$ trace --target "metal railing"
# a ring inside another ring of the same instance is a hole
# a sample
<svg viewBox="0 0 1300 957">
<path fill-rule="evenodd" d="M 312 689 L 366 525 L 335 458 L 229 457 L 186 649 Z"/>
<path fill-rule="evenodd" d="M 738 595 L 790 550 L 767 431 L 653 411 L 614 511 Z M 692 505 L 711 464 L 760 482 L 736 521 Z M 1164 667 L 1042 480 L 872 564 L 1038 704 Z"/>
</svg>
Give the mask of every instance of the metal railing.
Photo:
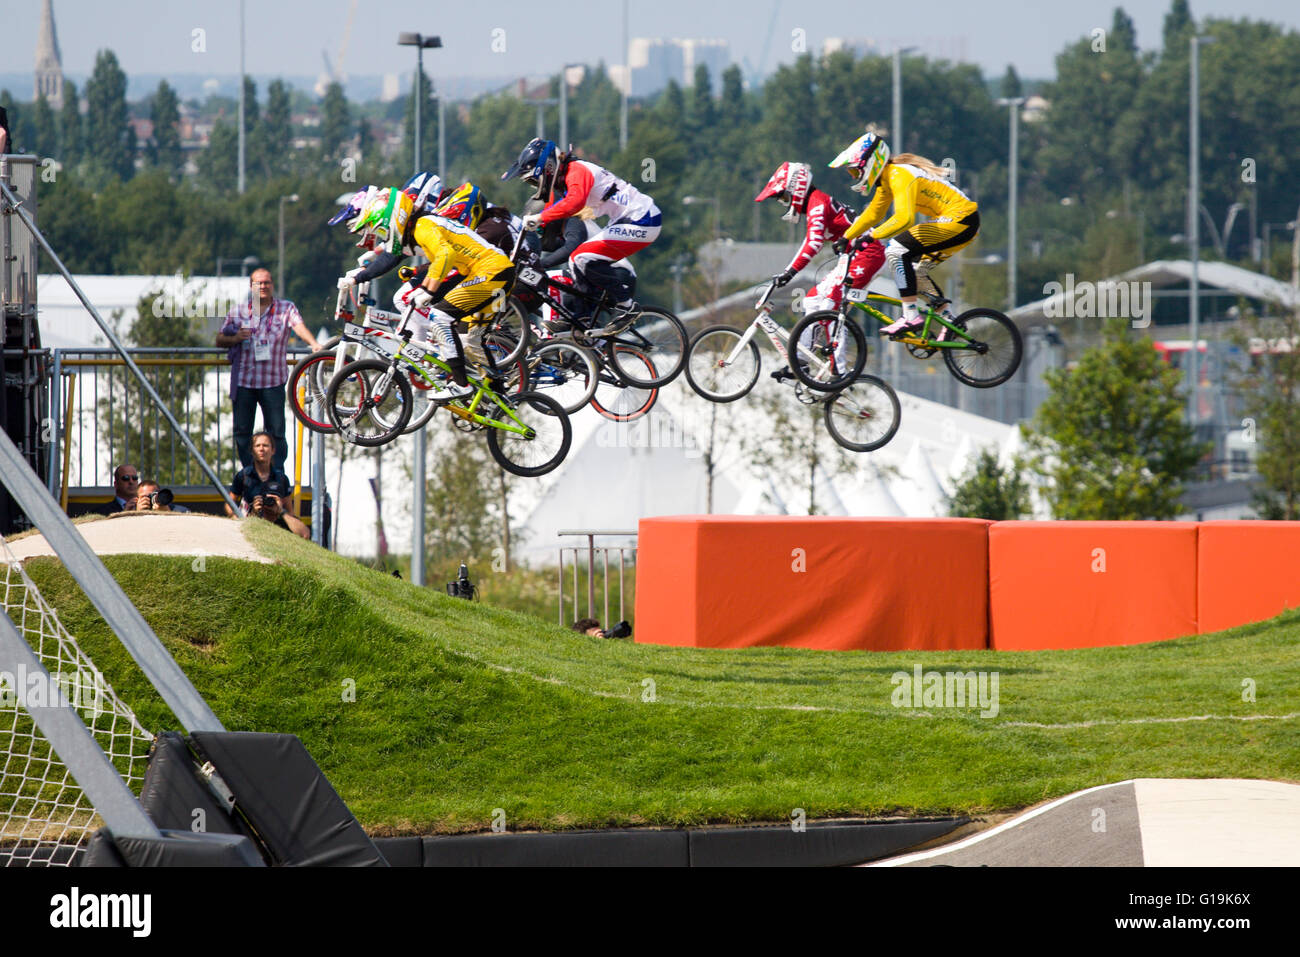
<svg viewBox="0 0 1300 957">
<path fill-rule="evenodd" d="M 586 618 L 594 617 L 597 604 L 596 597 L 597 557 L 599 553 L 603 567 L 601 582 L 604 612 L 601 624 L 606 628 L 610 627 L 610 560 L 612 552 L 617 554 L 618 594 L 618 620 L 626 620 L 626 574 L 629 556 L 634 574 L 637 548 L 637 530 L 584 530 L 559 530 L 558 537 L 581 536 L 587 539 L 587 545 L 560 545 L 557 575 L 559 606 L 558 621 L 561 626 L 568 624 L 565 619 L 565 553 L 572 553 L 572 596 L 571 607 L 576 618 L 579 601 L 579 566 L 585 553 L 587 604 Z M 632 544 L 604 546 L 595 546 L 596 537 L 632 539 Z"/>
</svg>

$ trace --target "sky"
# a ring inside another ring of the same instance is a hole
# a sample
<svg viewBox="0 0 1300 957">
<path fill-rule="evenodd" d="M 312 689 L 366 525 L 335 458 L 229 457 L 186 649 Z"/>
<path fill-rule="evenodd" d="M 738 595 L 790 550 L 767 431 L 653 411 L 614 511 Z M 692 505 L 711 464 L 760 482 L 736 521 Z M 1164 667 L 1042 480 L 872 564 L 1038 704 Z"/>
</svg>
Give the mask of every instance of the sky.
<svg viewBox="0 0 1300 957">
<path fill-rule="evenodd" d="M 337 58 L 352 5 L 358 8 L 344 59 L 344 70 L 353 76 L 411 72 L 415 50 L 396 46 L 397 33 L 404 30 L 440 35 L 445 47 L 425 53 L 426 70 L 434 77 L 554 74 L 563 62 L 620 64 L 622 21 L 620 0 L 564 0 L 557 2 L 434 3 L 429 0 L 387 0 L 354 4 L 354 0 L 260 0 L 246 4 L 246 71 L 255 75 L 313 76 L 323 71 L 322 49 Z M 733 60 L 768 69 L 795 58 L 800 40 L 815 53 L 827 37 L 874 38 L 881 46 L 914 45 L 937 55 L 977 63 L 987 75 L 1001 75 L 1011 63 L 1024 78 L 1050 78 L 1056 54 L 1068 43 L 1110 23 L 1115 0 L 943 0 L 887 7 L 858 0 L 628 0 L 628 36 L 718 38 L 729 41 Z M 89 74 L 97 49 L 112 48 L 127 74 L 236 74 L 239 67 L 238 0 L 54 0 L 55 19 L 65 72 Z M 0 0 L 0 20 L 5 32 L 0 75 L 32 70 L 41 0 Z M 1265 20 L 1300 30 L 1300 3 L 1295 0 L 1190 0 L 1194 17 Z M 1135 22 L 1140 47 L 1156 48 L 1170 0 L 1131 0 L 1121 5 Z M 926 12 L 910 20 L 899 15 L 914 9 Z M 203 51 L 196 51 L 195 30 L 201 30 Z M 882 12 L 874 22 L 866 14 L 874 7 Z"/>
</svg>

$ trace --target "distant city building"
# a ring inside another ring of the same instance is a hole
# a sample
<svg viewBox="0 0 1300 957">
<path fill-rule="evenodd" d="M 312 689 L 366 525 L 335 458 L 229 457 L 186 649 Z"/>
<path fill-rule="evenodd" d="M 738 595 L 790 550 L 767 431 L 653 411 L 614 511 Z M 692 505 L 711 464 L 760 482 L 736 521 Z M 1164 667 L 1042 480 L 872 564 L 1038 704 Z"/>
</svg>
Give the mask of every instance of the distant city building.
<svg viewBox="0 0 1300 957">
<path fill-rule="evenodd" d="M 42 12 L 35 57 L 35 78 L 33 99 L 38 99 L 43 95 L 53 109 L 61 108 L 63 101 L 63 83 L 64 79 L 52 8 L 52 0 L 43 0 Z"/>
<path fill-rule="evenodd" d="M 385 103 L 391 102 L 399 98 L 402 94 L 402 85 L 401 78 L 396 74 L 390 73 L 384 75 L 381 87 L 380 100 Z"/>
<path fill-rule="evenodd" d="M 729 43 L 721 39 L 634 38 L 629 45 L 628 64 L 631 74 L 630 95 L 641 96 L 653 94 L 664 88 L 670 80 L 685 86 L 693 86 L 695 69 L 700 65 L 707 66 L 716 88 L 716 80 L 731 63 Z"/>
</svg>

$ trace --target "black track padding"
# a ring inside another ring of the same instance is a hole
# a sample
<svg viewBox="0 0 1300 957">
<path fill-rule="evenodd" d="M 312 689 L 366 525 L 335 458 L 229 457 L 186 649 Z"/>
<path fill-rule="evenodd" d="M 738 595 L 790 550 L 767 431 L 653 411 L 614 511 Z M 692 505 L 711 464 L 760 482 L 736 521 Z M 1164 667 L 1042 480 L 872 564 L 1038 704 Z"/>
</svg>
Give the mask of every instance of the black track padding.
<svg viewBox="0 0 1300 957">
<path fill-rule="evenodd" d="M 398 837 L 394 838 L 372 838 L 373 842 L 387 861 L 391 867 L 422 867 L 424 863 L 423 854 L 423 839 L 419 837 Z"/>
<path fill-rule="evenodd" d="M 196 762 L 183 736 L 177 732 L 163 732 L 155 739 L 140 795 L 141 804 L 159 829 L 234 834 L 252 837 L 251 833 L 230 815 L 199 774 Z"/>
<path fill-rule="evenodd" d="M 690 866 L 841 866 L 883 859 L 941 836 L 968 822 L 964 817 L 915 821 L 846 823 L 809 823 L 804 830 L 795 831 L 791 826 L 702 829 L 690 831 Z"/>
<path fill-rule="evenodd" d="M 127 867 L 127 863 L 118 851 L 107 829 L 101 827 L 91 837 L 86 852 L 79 865 L 83 867 L 107 867 L 122 868 Z"/>
<path fill-rule="evenodd" d="M 201 755 L 211 762 L 235 796 L 237 809 L 249 821 L 277 866 L 389 866 L 297 737 L 289 734 L 241 732 L 195 732 L 189 738 Z"/>
<path fill-rule="evenodd" d="M 682 830 L 611 830 L 549 833 L 489 834 L 430 837 L 424 839 L 424 866 L 596 866 L 683 867 L 688 865 L 687 832 Z"/>
<path fill-rule="evenodd" d="M 163 830 L 161 839 L 145 838 L 116 838 L 112 840 L 128 867 L 264 867 L 265 863 L 252 842 L 242 835 L 232 834 L 197 833 L 187 830 Z"/>
</svg>

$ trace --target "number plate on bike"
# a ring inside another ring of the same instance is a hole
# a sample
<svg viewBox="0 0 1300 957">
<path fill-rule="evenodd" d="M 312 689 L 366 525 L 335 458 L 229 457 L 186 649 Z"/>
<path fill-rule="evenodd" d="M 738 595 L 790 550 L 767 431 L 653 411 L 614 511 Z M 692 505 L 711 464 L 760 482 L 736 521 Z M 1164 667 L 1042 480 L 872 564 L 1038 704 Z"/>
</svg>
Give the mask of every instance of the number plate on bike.
<svg viewBox="0 0 1300 957">
<path fill-rule="evenodd" d="M 868 288 L 860 288 L 858 289 L 848 289 L 845 295 L 848 302 L 866 302 L 869 294 Z"/>
<path fill-rule="evenodd" d="M 529 267 L 522 267 L 518 273 L 518 279 L 525 284 L 532 286 L 537 286 L 541 284 L 543 280 L 543 275 L 536 270 Z"/>
<path fill-rule="evenodd" d="M 409 344 L 404 346 L 399 352 L 401 356 L 416 362 L 422 361 L 426 354 L 425 350 L 419 347 Z"/>
</svg>

